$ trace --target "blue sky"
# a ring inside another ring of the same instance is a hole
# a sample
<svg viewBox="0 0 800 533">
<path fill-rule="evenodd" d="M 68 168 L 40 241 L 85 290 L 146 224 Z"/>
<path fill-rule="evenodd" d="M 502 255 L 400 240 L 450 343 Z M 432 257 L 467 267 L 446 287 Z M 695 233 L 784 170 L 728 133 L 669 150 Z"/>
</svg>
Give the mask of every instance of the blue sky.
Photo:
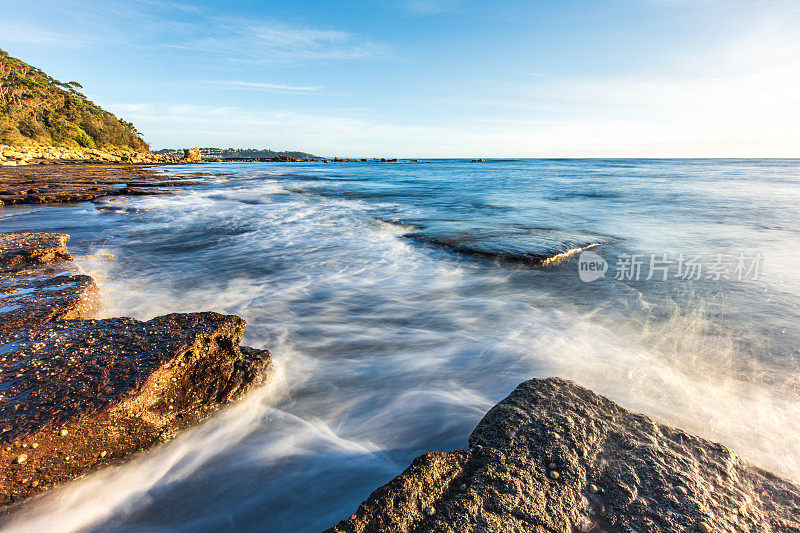
<svg viewBox="0 0 800 533">
<path fill-rule="evenodd" d="M 324 155 L 426 157 L 713 156 L 800 156 L 800 0 L 573 0 L 533 1 L 412 0 L 339 2 L 300 0 L 289 2 L 240 1 L 183 3 L 153 0 L 87 2 L 74 0 L 0 1 L 0 47 L 64 81 L 78 80 L 92 100 L 136 124 L 153 148 L 193 146 L 247 146 L 303 150 Z"/>
</svg>

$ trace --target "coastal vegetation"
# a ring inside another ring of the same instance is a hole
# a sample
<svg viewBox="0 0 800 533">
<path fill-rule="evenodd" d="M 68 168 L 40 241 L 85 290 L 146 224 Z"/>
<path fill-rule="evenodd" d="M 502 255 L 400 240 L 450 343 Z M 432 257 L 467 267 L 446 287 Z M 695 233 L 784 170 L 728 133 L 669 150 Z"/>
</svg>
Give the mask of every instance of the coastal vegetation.
<svg viewBox="0 0 800 533">
<path fill-rule="evenodd" d="M 148 146 L 134 126 L 91 102 L 80 90 L 83 86 L 77 81 L 62 82 L 53 78 L 41 70 L 9 55 L 6 51 L 0 50 L 0 145 L 38 145 L 110 150 L 121 149 L 149 152 Z"/>
</svg>

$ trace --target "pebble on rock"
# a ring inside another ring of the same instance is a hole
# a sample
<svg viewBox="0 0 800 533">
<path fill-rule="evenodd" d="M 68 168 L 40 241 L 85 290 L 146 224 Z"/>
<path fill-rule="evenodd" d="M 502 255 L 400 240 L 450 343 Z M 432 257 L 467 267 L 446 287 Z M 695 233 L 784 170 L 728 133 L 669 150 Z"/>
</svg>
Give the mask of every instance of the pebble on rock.
<svg viewBox="0 0 800 533">
<path fill-rule="evenodd" d="M 67 436 L 69 433 L 70 432 L 66 429 L 62 429 L 60 432 L 60 435 L 63 436 Z"/>
<path fill-rule="evenodd" d="M 27 460 L 28 456 L 25 454 L 20 454 L 14 459 L 14 463 L 17 464 L 22 464 Z"/>
<path fill-rule="evenodd" d="M 549 472 L 549 477 L 552 479 L 558 479 L 560 475 L 559 474 L 557 471 L 554 470 Z"/>
</svg>

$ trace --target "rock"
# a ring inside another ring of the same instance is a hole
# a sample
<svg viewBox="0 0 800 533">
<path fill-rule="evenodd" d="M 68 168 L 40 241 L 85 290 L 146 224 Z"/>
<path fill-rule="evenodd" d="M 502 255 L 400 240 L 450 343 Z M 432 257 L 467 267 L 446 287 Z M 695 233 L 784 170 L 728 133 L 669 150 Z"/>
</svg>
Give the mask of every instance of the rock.
<svg viewBox="0 0 800 533">
<path fill-rule="evenodd" d="M 123 160 L 140 163 L 166 163 L 173 162 L 172 158 L 154 154 L 148 151 L 142 152 L 127 150 L 119 150 L 103 151 L 95 149 L 54 147 L 48 146 L 10 146 L 0 145 L 0 166 L 9 166 L 50 163 L 56 163 L 62 161 L 119 161 Z"/>
<path fill-rule="evenodd" d="M 12 232 L 10 233 L 0 233 L 0 273 L 6 273 L 18 271 L 28 268 L 33 268 L 71 261 L 72 257 L 65 246 L 70 237 L 65 234 L 49 233 Z"/>
<path fill-rule="evenodd" d="M 5 329 L 36 325 L 51 321 L 71 319 L 88 316 L 98 307 L 97 288 L 93 279 L 86 275 L 62 273 L 78 270 L 66 246 L 69 234 L 15 232 L 11 233 L 0 233 L 0 326 L 0 332 Z"/>
<path fill-rule="evenodd" d="M 568 232 L 552 229 L 514 224 L 502 224 L 482 222 L 471 224 L 462 221 L 440 220 L 405 220 L 407 221 L 392 221 L 401 227 L 416 228 L 402 236 L 417 242 L 450 250 L 461 255 L 513 263 L 519 263 L 538 266 L 544 266 L 558 262 L 582 251 L 610 243 L 611 239 L 605 236 L 580 232 Z"/>
<path fill-rule="evenodd" d="M 7 205 L 22 204 L 91 201 L 102 197 L 121 195 L 164 194 L 167 192 L 158 188 L 154 184 L 184 186 L 193 184 L 184 180 L 164 177 L 147 168 L 132 165 L 84 164 L 66 163 L 57 165 L 51 164 L 10 168 L 4 167 L 0 168 L 0 201 Z M 136 186 L 125 187 L 129 183 L 135 183 Z"/>
<path fill-rule="evenodd" d="M 245 323 L 241 318 L 211 312 L 167 315 L 144 322 L 128 318 L 85 320 L 97 288 L 90 276 L 61 273 L 76 268 L 66 247 L 69 235 L 50 233 L 9 233 L 0 236 L 0 363 L 0 507 L 17 502 L 55 484 L 65 482 L 107 462 L 107 455 L 119 459 L 166 439 L 261 384 L 271 371 L 271 357 L 268 351 L 239 346 Z M 26 483 L 35 476 L 38 482 Z"/>
<path fill-rule="evenodd" d="M 246 323 L 241 318 L 207 312 L 168 315 L 143 322 L 128 318 L 50 322 L 35 328 L 7 329 L 0 333 L 0 343 L 4 345 L 2 368 L 5 389 L 0 405 L 0 445 L 13 447 L 11 452 L 1 452 L 7 465 L 18 442 L 38 441 L 39 447 L 29 452 L 37 467 L 37 476 L 51 484 L 64 482 L 92 468 L 103 451 L 120 458 L 146 448 L 178 430 L 203 418 L 221 406 L 237 399 L 262 382 L 270 370 L 270 353 L 238 345 Z M 34 472 L 6 469 L 0 476 L 0 504 L 8 504 L 31 494 L 20 481 Z M 73 457 L 74 461 L 66 464 L 59 459 L 59 452 Z"/>
<path fill-rule="evenodd" d="M 186 162 L 199 162 L 203 160 L 202 155 L 199 148 L 191 148 L 189 149 L 184 149 L 184 155 L 183 160 Z"/>
<path fill-rule="evenodd" d="M 433 452 L 418 457 L 403 473 L 371 494 L 351 517 L 327 531 L 332 532 L 509 532 L 620 531 L 643 532 L 749 531 L 800 532 L 800 488 L 739 458 L 727 448 L 655 422 L 643 415 L 630 413 L 609 400 L 569 381 L 552 378 L 528 380 L 486 414 L 469 438 L 469 449 L 445 453 Z M 552 460 L 562 472 L 556 484 L 549 477 L 548 465 Z M 691 487 L 686 495 L 675 497 L 675 485 Z M 435 516 L 423 512 L 426 508 L 436 508 Z"/>
<path fill-rule="evenodd" d="M 43 273 L 39 275 L 28 275 L 20 279 L 0 274 L 0 329 L 13 328 L 38 324 L 55 320 L 73 319 L 90 316 L 99 305 L 98 290 L 93 279 L 86 275 L 59 275 L 51 277 Z"/>
</svg>

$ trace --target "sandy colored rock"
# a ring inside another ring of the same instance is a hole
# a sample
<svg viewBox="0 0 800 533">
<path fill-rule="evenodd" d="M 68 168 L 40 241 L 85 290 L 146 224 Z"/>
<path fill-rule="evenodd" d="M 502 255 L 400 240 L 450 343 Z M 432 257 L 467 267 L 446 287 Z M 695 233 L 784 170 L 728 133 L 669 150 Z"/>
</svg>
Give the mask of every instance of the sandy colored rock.
<svg viewBox="0 0 800 533">
<path fill-rule="evenodd" d="M 148 151 L 140 151 L 122 148 L 103 150 L 92 148 L 71 148 L 52 146 L 41 146 L 37 145 L 17 146 L 0 145 L 0 167 L 41 164 L 102 162 L 148 164 L 176 163 L 176 158 L 152 153 Z"/>
<path fill-rule="evenodd" d="M 528 380 L 486 414 L 469 438 L 469 449 L 444 453 L 435 451 L 418 457 L 402 474 L 374 492 L 351 517 L 327 531 L 340 533 L 395 532 L 569 532 L 580 531 L 665 532 L 740 532 L 749 531 L 800 532 L 800 488 L 743 460 L 723 446 L 655 422 L 643 415 L 630 413 L 613 402 L 569 381 L 554 378 Z"/>
<path fill-rule="evenodd" d="M 203 160 L 202 155 L 199 148 L 190 148 L 188 149 L 184 149 L 184 155 L 183 159 L 187 162 L 199 162 Z"/>
<path fill-rule="evenodd" d="M 11 233 L 0 233 L 0 273 L 9 273 L 31 268 L 36 268 L 71 261 L 72 257 L 67 249 L 66 244 L 70 239 L 69 235 L 56 233 L 9 232 Z"/>
</svg>

